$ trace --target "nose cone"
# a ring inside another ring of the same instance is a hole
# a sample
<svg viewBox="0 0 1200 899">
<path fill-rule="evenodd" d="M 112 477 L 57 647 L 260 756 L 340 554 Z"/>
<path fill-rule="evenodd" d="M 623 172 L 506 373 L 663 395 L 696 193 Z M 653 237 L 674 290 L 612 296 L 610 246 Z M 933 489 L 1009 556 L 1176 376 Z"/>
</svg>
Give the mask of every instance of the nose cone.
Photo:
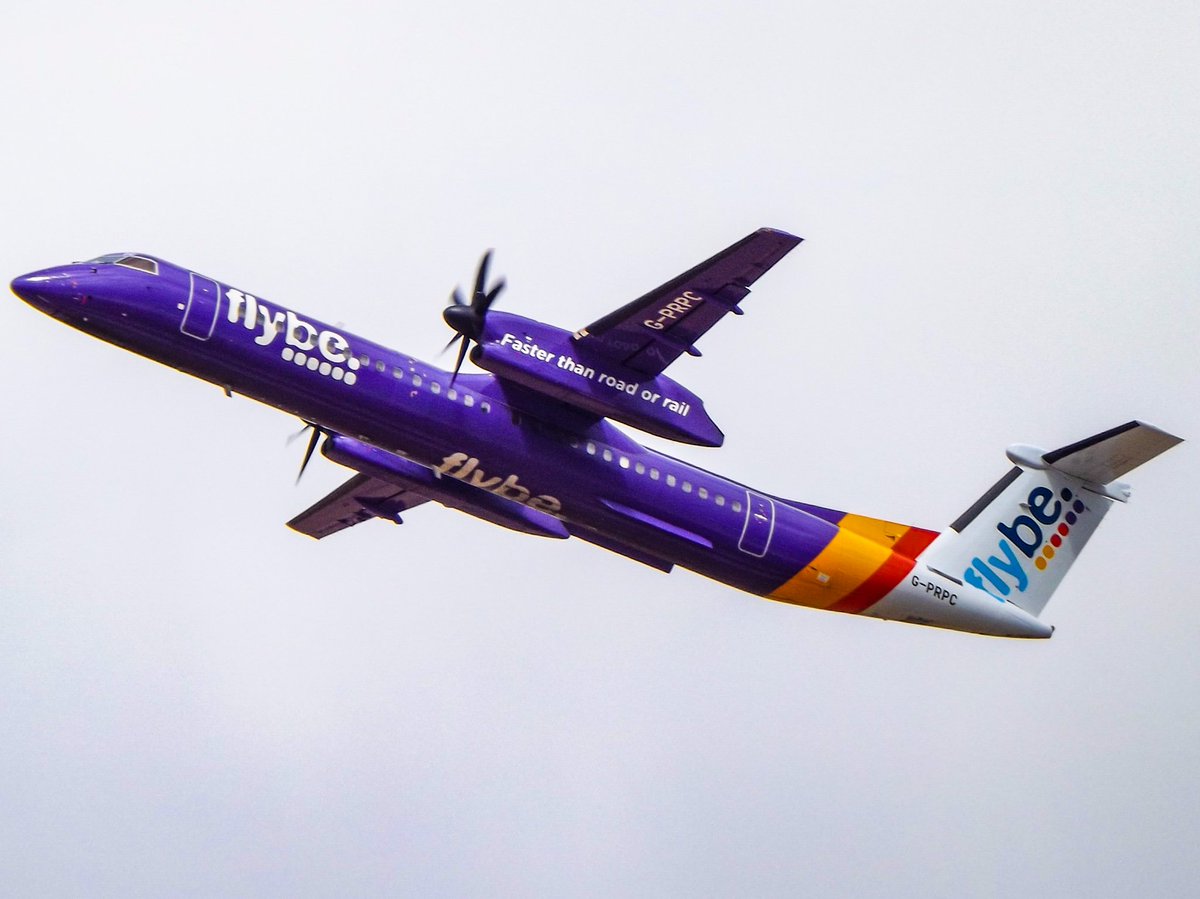
<svg viewBox="0 0 1200 899">
<path fill-rule="evenodd" d="M 463 305 L 451 305 L 443 310 L 443 318 L 446 324 L 460 334 L 478 341 L 482 331 L 482 316 L 469 306 Z"/>
<path fill-rule="evenodd" d="M 13 279 L 10 286 L 14 294 L 27 302 L 32 302 L 36 294 L 36 273 L 19 276 Z"/>
<path fill-rule="evenodd" d="M 79 293 L 76 280 L 72 272 L 56 269 L 46 269 L 19 276 L 13 279 L 11 286 L 12 291 L 23 300 L 41 309 L 52 307 L 61 301 L 76 298 Z"/>
</svg>

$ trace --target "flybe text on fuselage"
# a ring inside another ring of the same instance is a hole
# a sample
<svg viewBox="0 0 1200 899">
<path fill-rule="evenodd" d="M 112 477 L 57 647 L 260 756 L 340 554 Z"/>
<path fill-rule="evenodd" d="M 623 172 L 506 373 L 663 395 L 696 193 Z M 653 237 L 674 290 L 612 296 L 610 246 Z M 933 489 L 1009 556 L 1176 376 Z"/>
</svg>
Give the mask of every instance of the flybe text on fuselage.
<svg viewBox="0 0 1200 899">
<path fill-rule="evenodd" d="M 529 506 L 538 511 L 555 514 L 561 511 L 563 505 L 556 497 L 549 495 L 533 495 L 529 489 L 519 483 L 517 475 L 512 474 L 504 478 L 499 476 L 489 477 L 479 466 L 479 459 L 462 452 L 457 452 L 443 458 L 442 463 L 434 469 L 440 474 L 450 476 L 514 502 Z"/>
<path fill-rule="evenodd" d="M 232 323 L 241 322 L 248 331 L 262 331 L 254 337 L 255 343 L 264 347 L 272 345 L 280 334 L 284 334 L 284 346 L 281 352 L 281 358 L 351 385 L 358 379 L 354 372 L 359 367 L 359 361 L 351 355 L 348 341 L 341 334 L 328 329 L 320 330 L 290 310 L 273 311 L 265 304 L 252 295 L 228 287 L 225 292 L 228 303 L 228 320 Z M 320 355 L 311 352 L 316 349 Z"/>
</svg>

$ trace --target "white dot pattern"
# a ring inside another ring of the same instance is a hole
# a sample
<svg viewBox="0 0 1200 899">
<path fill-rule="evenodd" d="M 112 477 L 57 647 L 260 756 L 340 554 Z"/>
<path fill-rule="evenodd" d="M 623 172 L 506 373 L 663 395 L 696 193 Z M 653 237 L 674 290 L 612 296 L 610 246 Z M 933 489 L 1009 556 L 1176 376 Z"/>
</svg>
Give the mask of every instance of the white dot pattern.
<svg viewBox="0 0 1200 899">
<path fill-rule="evenodd" d="M 352 371 L 347 371 L 343 368 L 332 364 L 315 356 L 311 356 L 302 351 L 298 351 L 289 346 L 285 346 L 281 352 L 281 358 L 285 361 L 291 361 L 296 365 L 311 371 L 317 372 L 322 376 L 332 377 L 336 381 L 340 381 L 348 385 L 352 385 L 357 381 L 357 376 L 353 370 L 360 367 L 358 360 L 352 357 L 348 359 L 346 365 Z"/>
</svg>

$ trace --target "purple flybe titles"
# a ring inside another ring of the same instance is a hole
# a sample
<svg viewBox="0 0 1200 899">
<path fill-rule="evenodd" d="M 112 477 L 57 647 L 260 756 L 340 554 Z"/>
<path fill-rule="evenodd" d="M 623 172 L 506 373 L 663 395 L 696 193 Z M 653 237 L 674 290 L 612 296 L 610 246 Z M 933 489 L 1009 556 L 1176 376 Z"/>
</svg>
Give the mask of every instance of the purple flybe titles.
<svg viewBox="0 0 1200 899">
<path fill-rule="evenodd" d="M 272 310 L 255 296 L 227 287 L 225 292 L 228 303 L 228 321 L 234 323 L 241 322 L 247 330 L 260 332 L 254 338 L 255 343 L 264 347 L 272 346 L 280 334 L 284 334 L 284 345 L 280 354 L 282 359 L 352 386 L 358 380 L 355 372 L 361 363 L 351 354 L 348 341 L 340 333 L 327 329 L 319 329 L 290 310 Z"/>
<path fill-rule="evenodd" d="M 646 379 L 615 361 L 590 354 L 587 348 L 571 340 L 570 332 L 522 317 L 495 311 L 489 313 L 484 339 L 471 353 L 471 360 L 485 370 L 596 415 L 608 417 L 657 436 L 696 445 L 721 446 L 725 437 L 706 412 L 699 397 L 664 375 Z"/>
</svg>

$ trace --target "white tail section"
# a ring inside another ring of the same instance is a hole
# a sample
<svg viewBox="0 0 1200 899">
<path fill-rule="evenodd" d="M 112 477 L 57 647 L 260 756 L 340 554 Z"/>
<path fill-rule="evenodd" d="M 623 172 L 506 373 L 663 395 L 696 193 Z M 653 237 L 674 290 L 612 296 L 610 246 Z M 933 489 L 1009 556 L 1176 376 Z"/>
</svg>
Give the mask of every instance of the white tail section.
<svg viewBox="0 0 1200 899">
<path fill-rule="evenodd" d="M 1023 444 L 1010 447 L 1007 456 L 1018 464 L 953 523 L 921 556 L 930 568 L 1010 602 L 1032 615 L 1038 615 L 1115 500 L 1123 502 L 1129 498 L 1130 487 L 1114 480 L 1182 441 L 1155 427 L 1134 421 L 1049 453 Z"/>
</svg>

